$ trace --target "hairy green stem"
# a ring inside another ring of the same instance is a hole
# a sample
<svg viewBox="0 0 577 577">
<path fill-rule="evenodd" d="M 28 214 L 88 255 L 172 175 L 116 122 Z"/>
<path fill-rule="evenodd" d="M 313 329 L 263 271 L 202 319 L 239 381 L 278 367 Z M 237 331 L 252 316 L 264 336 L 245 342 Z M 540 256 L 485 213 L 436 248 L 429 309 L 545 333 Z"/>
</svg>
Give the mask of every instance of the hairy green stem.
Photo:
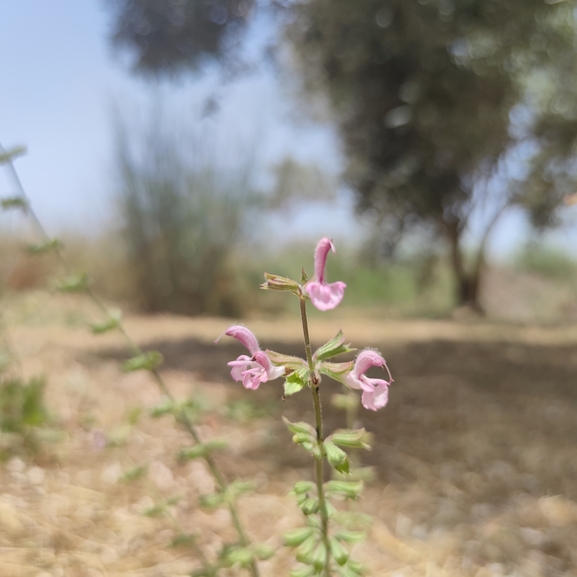
<svg viewBox="0 0 577 577">
<path fill-rule="evenodd" d="M 324 577 L 330 577 L 330 547 L 328 531 L 328 513 L 323 484 L 323 476 L 324 455 L 322 431 L 322 411 L 320 395 L 320 379 L 315 373 L 309 332 L 305 298 L 300 296 L 300 309 L 304 340 L 307 361 L 309 366 L 310 376 L 310 386 L 312 394 L 315 417 L 315 427 L 319 451 L 319 455 L 315 457 L 315 479 L 319 501 L 319 509 L 321 521 L 321 533 L 326 552 L 324 571 Z"/>
<path fill-rule="evenodd" d="M 28 197 L 12 161 L 8 160 L 6 164 L 11 174 L 20 196 L 26 203 L 27 213 L 44 239 L 50 242 L 51 238 L 32 208 Z M 251 543 L 242 525 L 236 504 L 227 499 L 227 504 L 231 517 L 232 522 L 238 535 L 241 546 L 246 547 Z M 206 453 L 203 457 L 221 492 L 225 492 L 227 488 L 227 483 L 211 455 Z M 177 419 L 189 433 L 197 445 L 202 442 L 196 428 L 186 413 L 185 409 L 181 409 Z M 174 398 L 161 374 L 157 368 L 149 370 L 162 393 L 174 403 Z M 111 316 L 108 308 L 104 302 L 91 286 L 86 286 L 86 293 L 100 310 L 108 317 Z M 126 330 L 121 321 L 117 327 L 125 339 L 134 355 L 142 355 L 143 351 Z M 71 273 L 73 269 L 60 247 L 57 245 L 54 250 L 67 273 Z M 249 571 L 253 577 L 259 577 L 259 569 L 254 559 L 249 567 Z M 6 152 L 0 143 L 0 155 Z"/>
</svg>

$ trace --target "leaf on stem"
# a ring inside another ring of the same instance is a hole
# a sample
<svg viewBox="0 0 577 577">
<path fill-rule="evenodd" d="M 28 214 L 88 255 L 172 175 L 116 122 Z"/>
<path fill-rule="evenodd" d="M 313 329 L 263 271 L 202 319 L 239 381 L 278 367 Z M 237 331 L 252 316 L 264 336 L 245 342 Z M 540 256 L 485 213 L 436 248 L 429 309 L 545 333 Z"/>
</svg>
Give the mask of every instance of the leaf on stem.
<svg viewBox="0 0 577 577">
<path fill-rule="evenodd" d="M 284 384 L 284 395 L 289 396 L 299 392 L 308 385 L 308 376 L 309 372 L 307 368 L 290 373 L 286 378 Z"/>
<path fill-rule="evenodd" d="M 343 354 L 355 351 L 356 349 L 352 348 L 347 344 L 344 343 L 344 335 L 341 330 L 337 335 L 323 345 L 314 353 L 313 358 L 316 361 L 321 361 L 329 359 L 341 354 Z"/>
<path fill-rule="evenodd" d="M 111 330 L 113 330 L 119 327 L 121 323 L 122 318 L 122 314 L 120 310 L 116 309 L 108 312 L 108 318 L 103 321 L 96 323 L 91 324 L 90 327 L 93 334 L 102 334 Z"/>
<path fill-rule="evenodd" d="M 136 480 L 142 478 L 146 474 L 148 465 L 139 465 L 129 469 L 121 476 L 120 480 L 123 482 L 128 483 Z"/>
<path fill-rule="evenodd" d="M 295 495 L 299 495 L 304 494 L 311 491 L 314 487 L 315 486 L 312 482 L 308 481 L 298 481 L 294 484 L 293 491 Z"/>
<path fill-rule="evenodd" d="M 329 440 L 333 443 L 340 446 L 370 450 L 370 446 L 368 443 L 370 436 L 364 428 L 356 430 L 346 429 L 341 429 L 337 430 L 326 439 Z"/>
<path fill-rule="evenodd" d="M 364 485 L 362 481 L 352 481 L 332 480 L 325 483 L 327 495 L 336 495 L 343 496 L 350 499 L 357 499 L 362 491 Z"/>
<path fill-rule="evenodd" d="M 349 460 L 347 454 L 328 439 L 324 441 L 323 446 L 329 464 L 338 471 L 342 473 L 349 473 Z"/>
<path fill-rule="evenodd" d="M 82 292 L 87 290 L 91 283 L 91 282 L 87 274 L 83 273 L 78 274 L 74 274 L 67 277 L 58 282 L 55 287 L 57 291 L 66 292 Z"/>
<path fill-rule="evenodd" d="M 140 370 L 152 371 L 163 362 L 163 357 L 161 353 L 157 351 L 149 351 L 142 354 L 135 356 L 123 363 L 122 368 L 123 372 L 130 372 Z"/>
<path fill-rule="evenodd" d="M 217 439 L 215 439 L 190 447 L 185 447 L 179 451 L 178 456 L 179 461 L 193 460 L 199 458 L 204 458 L 210 454 L 214 450 L 221 450 L 227 447 L 226 441 Z"/>
<path fill-rule="evenodd" d="M 62 248 L 62 244 L 60 240 L 56 238 L 44 242 L 36 244 L 32 244 L 27 246 L 27 252 L 31 255 L 37 255 L 44 254 L 53 250 Z"/>
<path fill-rule="evenodd" d="M 298 296 L 301 291 L 299 284 L 294 280 L 278 275 L 264 272 L 265 282 L 259 286 L 260 288 L 266 290 L 270 290 L 289 291 Z"/>
<path fill-rule="evenodd" d="M 315 568 L 311 566 L 303 566 L 305 567 L 300 567 L 292 569 L 289 574 L 289 577 L 312 577 L 316 572 Z"/>
<path fill-rule="evenodd" d="M 335 538 L 330 540 L 330 548 L 332 557 L 336 560 L 339 565 L 344 565 L 347 561 L 349 557 L 349 553 L 347 549 Z"/>
<path fill-rule="evenodd" d="M 7 150 L 0 154 L 0 164 L 3 164 L 11 162 L 14 159 L 19 156 L 26 154 L 27 150 L 26 146 L 17 146 Z"/>
<path fill-rule="evenodd" d="M 317 532 L 311 527 L 303 527 L 288 531 L 283 534 L 284 540 L 284 545 L 290 547 L 296 547 L 301 545 L 305 541 L 313 536 Z"/>
</svg>

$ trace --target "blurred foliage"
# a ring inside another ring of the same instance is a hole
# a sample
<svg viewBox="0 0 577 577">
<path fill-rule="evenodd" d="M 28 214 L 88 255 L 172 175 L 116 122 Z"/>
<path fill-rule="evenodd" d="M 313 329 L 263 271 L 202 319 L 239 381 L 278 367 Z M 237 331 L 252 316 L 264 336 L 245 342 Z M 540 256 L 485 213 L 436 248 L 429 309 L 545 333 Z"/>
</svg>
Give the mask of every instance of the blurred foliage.
<svg viewBox="0 0 577 577">
<path fill-rule="evenodd" d="M 124 226 L 124 237 L 128 247 L 127 267 L 133 276 L 133 285 L 140 308 L 149 311 L 168 311 L 185 314 L 208 314 L 239 315 L 242 311 L 242 302 L 234 279 L 233 248 L 242 236 L 252 211 L 258 207 L 260 199 L 252 184 L 252 165 L 249 158 L 230 166 L 223 165 L 223 159 L 207 151 L 211 146 L 205 142 L 194 142 L 185 137 L 180 141 L 174 131 L 171 135 L 162 120 L 153 118 L 141 132 L 129 133 L 125 127 L 118 125 L 117 160 L 121 187 L 118 194 Z"/>
<path fill-rule="evenodd" d="M 566 190 L 550 173 L 547 186 L 536 186 L 534 177 L 518 181 L 503 176 L 508 153 L 520 143 L 540 133 L 540 111 L 527 102 L 527 87 L 541 71 L 558 67 L 573 70 L 577 61 L 574 54 L 573 2 L 545 3 L 539 0 L 470 0 L 466 2 L 424 0 L 414 3 L 391 0 L 330 1 L 314 0 L 298 5 L 296 21 L 289 30 L 289 37 L 299 58 L 300 70 L 309 93 L 327 95 L 347 150 L 348 162 L 347 178 L 357 192 L 359 209 L 373 212 L 393 240 L 412 227 L 426 225 L 444 237 L 451 248 L 452 264 L 457 280 L 457 297 L 460 303 L 478 304 L 478 291 L 483 262 L 484 239 L 474 268 L 466 270 L 461 239 L 475 209 L 492 200 L 495 212 L 487 223 L 487 234 L 500 214 L 513 203 L 528 207 L 534 223 L 542 226 L 554 224 L 554 215 Z M 523 132 L 515 135 L 511 128 L 511 114 L 526 118 Z M 489 199 L 497 178 L 508 180 L 496 198 Z M 563 148 L 563 135 L 549 131 L 552 141 Z M 532 155 L 535 169 L 545 151 Z"/>
<path fill-rule="evenodd" d="M 0 448 L 0 456 L 5 458 L 19 449 L 23 443 L 25 450 L 34 450 L 36 446 L 36 439 L 34 435 L 34 428 L 48 423 L 48 413 L 44 403 L 44 397 L 45 381 L 40 378 L 34 378 L 28 381 L 2 374 L 0 378 L 0 428 L 3 438 Z"/>
<path fill-rule="evenodd" d="M 513 260 L 514 264 L 519 270 L 538 274 L 544 277 L 559 281 L 566 281 L 577 278 L 577 262 L 569 255 L 564 251 L 553 246 L 541 244 L 535 241 L 531 241 L 516 254 Z"/>
<path fill-rule="evenodd" d="M 235 39 L 244 28 L 253 4 L 253 0 L 108 0 L 107 4 L 112 14 L 112 24 L 111 39 L 115 46 L 132 54 L 132 66 L 134 70 L 146 74 L 158 74 L 177 73 L 184 69 L 195 70 L 209 59 L 221 59 L 225 56 L 234 57 Z"/>
<path fill-rule="evenodd" d="M 499 216 L 513 204 L 525 207 L 535 227 L 556 226 L 560 201 L 577 186 L 577 165 L 572 161 L 577 144 L 577 105 L 574 0 L 544 2 L 540 0 L 420 0 L 414 3 L 397 0 L 312 0 L 305 2 L 256 3 L 251 11 L 269 6 L 282 8 L 278 22 L 287 29 L 283 38 L 292 45 L 296 72 L 303 78 L 306 91 L 330 110 L 341 134 L 348 159 L 347 180 L 357 194 L 359 209 L 372 213 L 380 229 L 384 252 L 390 252 L 407 230 L 423 227 L 444 239 L 450 249 L 458 302 L 478 306 L 486 240 Z M 207 55 L 229 62 L 232 54 L 223 39 L 239 38 L 238 10 L 222 1 L 210 2 L 132 0 L 113 13 L 116 38 L 137 53 L 137 66 L 150 72 L 170 71 L 185 65 L 196 69 Z M 461 242 L 472 215 L 489 208 L 478 255 L 467 267 Z M 219 29 L 213 29 L 212 13 L 220 13 Z M 243 18 L 250 13 L 248 4 L 243 5 Z M 206 44 L 205 37 L 212 34 L 213 41 Z"/>
</svg>

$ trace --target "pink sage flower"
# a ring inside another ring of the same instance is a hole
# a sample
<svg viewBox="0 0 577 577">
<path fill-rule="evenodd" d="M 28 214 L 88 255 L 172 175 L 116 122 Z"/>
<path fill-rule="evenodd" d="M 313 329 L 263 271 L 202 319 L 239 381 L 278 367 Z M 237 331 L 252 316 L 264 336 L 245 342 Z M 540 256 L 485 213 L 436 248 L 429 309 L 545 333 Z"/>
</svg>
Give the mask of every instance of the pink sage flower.
<svg viewBox="0 0 577 577">
<path fill-rule="evenodd" d="M 254 334 L 246 327 L 239 325 L 232 325 L 224 334 L 237 339 L 247 348 L 251 356 L 241 355 L 235 360 L 226 364 L 232 367 L 231 374 L 232 378 L 236 381 L 242 381 L 244 387 L 253 390 L 257 390 L 260 384 L 277 378 L 285 375 L 285 366 L 274 366 L 264 351 L 260 350 L 258 342 Z M 220 337 L 214 342 L 217 343 Z"/>
<path fill-rule="evenodd" d="M 324 236 L 319 242 L 315 250 L 314 266 L 315 272 L 314 280 L 310 281 L 305 285 L 304 290 L 309 296 L 313 305 L 319 310 L 324 311 L 333 309 L 340 304 L 343 298 L 346 285 L 343 281 L 339 281 L 329 284 L 325 283 L 325 270 L 327 257 L 329 250 L 336 252 L 333 242 Z"/>
<path fill-rule="evenodd" d="M 345 377 L 345 381 L 351 388 L 363 391 L 362 396 L 362 404 L 367 409 L 375 411 L 386 406 L 388 399 L 388 388 L 393 381 L 385 360 L 379 352 L 367 349 L 360 352 L 355 361 L 354 367 L 349 374 Z M 365 372 L 373 366 L 385 368 L 389 376 L 389 381 L 366 377 Z"/>
</svg>

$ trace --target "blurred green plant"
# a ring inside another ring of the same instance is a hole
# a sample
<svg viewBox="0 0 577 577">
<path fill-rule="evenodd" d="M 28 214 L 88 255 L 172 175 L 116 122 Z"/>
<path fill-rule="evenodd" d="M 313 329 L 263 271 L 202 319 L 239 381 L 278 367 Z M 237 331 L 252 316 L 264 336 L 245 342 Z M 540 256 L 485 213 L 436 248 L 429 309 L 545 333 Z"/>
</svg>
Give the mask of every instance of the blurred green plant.
<svg viewBox="0 0 577 577">
<path fill-rule="evenodd" d="M 251 159 L 249 155 L 228 165 L 207 142 L 186 135 L 178 138 L 179 132 L 166 127 L 170 124 L 159 111 L 141 129 L 130 129 L 119 119 L 116 124 L 116 158 L 119 181 L 118 197 L 128 255 L 125 266 L 132 277 L 133 291 L 140 307 L 148 311 L 167 311 L 184 314 L 210 314 L 237 315 L 242 312 L 242 299 L 233 281 L 236 273 L 232 256 L 234 247 L 241 237 L 251 213 L 259 205 L 260 197 L 253 184 Z"/>
<path fill-rule="evenodd" d="M 571 256 L 561 249 L 556 247 L 531 241 L 514 255 L 513 259 L 513 263 L 516 268 L 521 271 L 534 273 L 547 278 L 558 281 L 569 281 L 577 278 L 577 262 Z"/>
<path fill-rule="evenodd" d="M 36 452 L 38 440 L 34 432 L 36 428 L 48 423 L 49 415 L 45 405 L 44 398 L 45 382 L 43 378 L 36 377 L 27 381 L 21 378 L 4 375 L 0 375 L 0 430 L 4 439 L 0 446 L 0 458 L 7 458 L 19 449 L 23 449 L 27 452 Z"/>
</svg>

